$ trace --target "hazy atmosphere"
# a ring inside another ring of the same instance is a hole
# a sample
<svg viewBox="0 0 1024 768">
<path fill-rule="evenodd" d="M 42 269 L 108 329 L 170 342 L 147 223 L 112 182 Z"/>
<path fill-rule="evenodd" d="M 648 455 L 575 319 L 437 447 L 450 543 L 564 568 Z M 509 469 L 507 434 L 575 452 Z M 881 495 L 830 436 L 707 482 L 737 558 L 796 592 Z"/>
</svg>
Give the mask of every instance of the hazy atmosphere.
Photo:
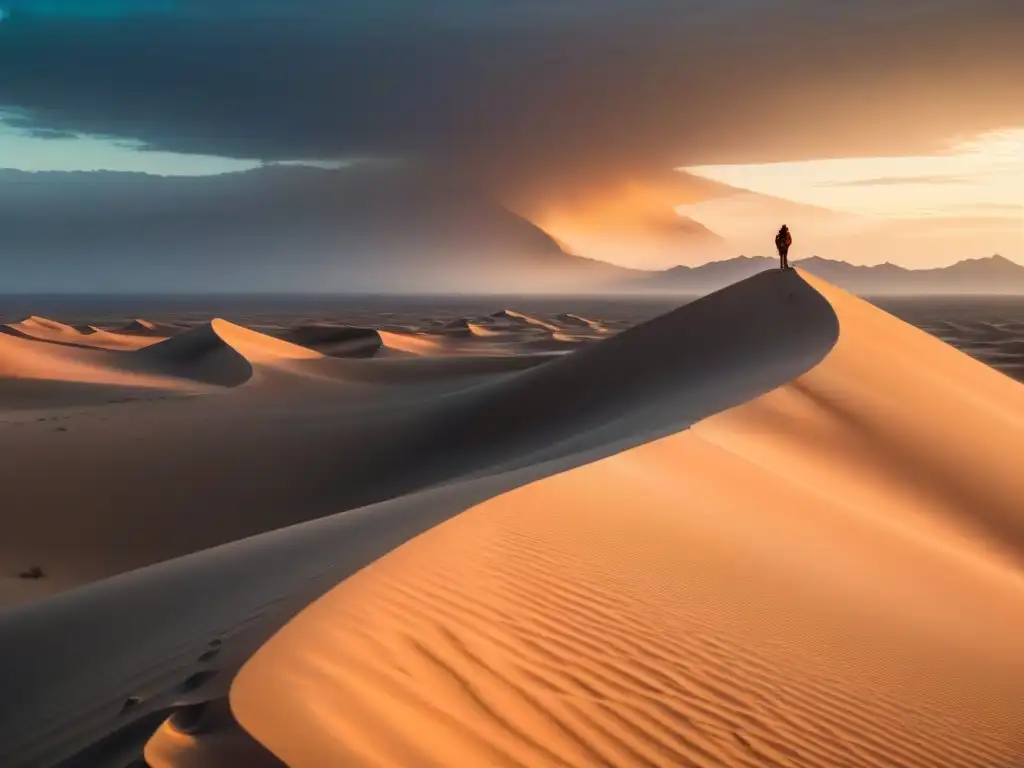
<svg viewBox="0 0 1024 768">
<path fill-rule="evenodd" d="M 269 162 L 315 162 L 344 176 L 357 165 L 415 166 L 421 198 L 436 186 L 535 224 L 573 253 L 633 268 L 656 269 L 771 251 L 771 233 L 783 220 L 795 228 L 794 258 L 815 255 L 854 263 L 933 267 L 996 253 L 1024 262 L 1024 218 L 1019 180 L 1024 168 L 1024 48 L 1019 43 L 1024 5 L 1000 1 L 837 4 L 781 0 L 665 3 L 660 0 L 581 2 L 355 2 L 328 0 L 75 2 L 14 0 L 3 7 L 0 32 L 0 167 L 25 171 L 130 171 L 191 177 L 252 169 Z M 203 259 L 212 271 L 245 267 L 244 235 L 225 246 L 207 229 L 181 237 L 177 250 L 160 244 L 138 212 L 115 196 L 86 223 L 77 209 L 67 233 L 80 247 L 24 231 L 4 248 L 9 290 L 41 290 L 61 284 L 63 265 L 90 261 L 95 284 L 82 289 L 129 290 L 162 274 L 178 275 L 184 289 L 204 276 L 170 266 L 177 260 Z M 345 268 L 363 250 L 379 247 L 369 234 L 356 247 L 344 225 L 326 233 L 314 212 L 291 211 L 289 258 L 305 278 L 271 271 L 245 277 L 252 288 L 292 288 L 377 284 Z M 449 276 L 458 290 L 461 260 L 446 268 L 436 253 L 471 252 L 474 263 L 508 261 L 511 243 L 481 250 L 470 225 L 448 223 L 437 241 L 413 227 L 402 244 L 379 243 L 380 251 L 400 252 L 407 280 L 433 288 Z M 145 189 L 132 195 L 157 196 L 168 219 L 209 194 L 202 180 L 177 182 L 171 196 Z M 407 193 L 380 194 L 376 214 L 395 235 L 410 213 Z M 345 208 L 315 182 L 300 193 L 314 207 Z M 18 196 L 27 183 L 20 175 L 0 172 L 0 197 Z M 35 219 L 57 223 L 71 212 L 39 200 Z M 61 176 L 46 181 L 47 189 L 93 183 Z M 243 178 L 229 186 L 243 196 L 250 184 Z"/>
</svg>

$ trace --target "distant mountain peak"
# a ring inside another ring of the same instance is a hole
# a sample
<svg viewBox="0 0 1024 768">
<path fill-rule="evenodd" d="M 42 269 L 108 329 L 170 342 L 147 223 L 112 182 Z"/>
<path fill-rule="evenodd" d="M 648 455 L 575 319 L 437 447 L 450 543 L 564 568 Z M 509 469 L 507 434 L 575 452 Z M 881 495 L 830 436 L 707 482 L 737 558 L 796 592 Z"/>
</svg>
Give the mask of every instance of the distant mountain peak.
<svg viewBox="0 0 1024 768">
<path fill-rule="evenodd" d="M 948 268 L 957 268 L 966 269 L 970 268 L 999 269 L 1024 269 L 1024 266 L 998 254 L 992 256 L 967 259 L 958 262 Z"/>
</svg>

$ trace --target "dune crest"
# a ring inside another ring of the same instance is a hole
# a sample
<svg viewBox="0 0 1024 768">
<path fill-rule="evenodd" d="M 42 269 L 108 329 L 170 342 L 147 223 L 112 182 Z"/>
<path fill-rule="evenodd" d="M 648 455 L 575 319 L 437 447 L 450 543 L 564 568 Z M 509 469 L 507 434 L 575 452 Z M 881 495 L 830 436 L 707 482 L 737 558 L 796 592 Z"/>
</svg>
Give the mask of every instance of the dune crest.
<svg viewBox="0 0 1024 768">
<path fill-rule="evenodd" d="M 1024 721 L 1024 614 L 1023 479 L 1017 460 L 1024 452 L 1024 387 L 840 290 L 808 277 L 839 316 L 839 340 L 828 357 L 789 383 L 697 423 L 693 428 L 501 494 L 428 531 L 349 578 L 292 620 L 247 662 L 231 687 L 232 708 L 244 728 L 292 768 L 330 764 L 469 765 L 722 765 L 865 766 L 1010 765 L 1019 757 Z M 657 323 L 640 326 L 630 349 Z M 523 376 L 544 377 L 544 367 Z"/>
</svg>

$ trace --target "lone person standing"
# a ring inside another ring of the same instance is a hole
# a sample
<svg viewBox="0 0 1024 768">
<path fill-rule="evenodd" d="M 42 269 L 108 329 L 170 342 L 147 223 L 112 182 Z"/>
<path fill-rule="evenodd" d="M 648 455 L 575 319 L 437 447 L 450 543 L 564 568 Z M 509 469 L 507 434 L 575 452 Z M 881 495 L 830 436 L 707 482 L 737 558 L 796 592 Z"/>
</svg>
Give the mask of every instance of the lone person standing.
<svg viewBox="0 0 1024 768">
<path fill-rule="evenodd" d="M 792 237 L 787 225 L 783 224 L 775 238 L 775 242 L 780 259 L 781 269 L 785 270 L 790 268 L 788 262 L 788 251 L 792 243 Z"/>
</svg>

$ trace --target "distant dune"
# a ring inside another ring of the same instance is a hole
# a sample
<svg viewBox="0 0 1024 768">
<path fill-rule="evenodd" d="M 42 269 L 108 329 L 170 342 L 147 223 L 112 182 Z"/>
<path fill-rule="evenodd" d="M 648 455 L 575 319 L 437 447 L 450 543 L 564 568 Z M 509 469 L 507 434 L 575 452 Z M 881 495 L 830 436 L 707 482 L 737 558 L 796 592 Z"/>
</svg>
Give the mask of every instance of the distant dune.
<svg viewBox="0 0 1024 768">
<path fill-rule="evenodd" d="M 177 333 L 184 329 L 180 326 L 158 323 L 143 319 L 134 319 L 116 329 L 117 333 L 122 334 L 161 337 L 168 337 Z"/>
<path fill-rule="evenodd" d="M 90 349 L 88 345 L 64 341 L 70 337 L 53 324 L 33 321 L 7 326 L 9 333 L 0 328 L 0 408 L 28 408 L 83 404 L 100 404 L 118 400 L 146 398 L 199 391 L 196 387 L 151 369 L 128 366 L 124 354 L 104 349 Z M 28 334 L 43 330 L 47 332 L 37 337 Z M 76 336 L 82 335 L 73 329 L 68 330 Z"/>
<path fill-rule="evenodd" d="M 490 320 L 493 324 L 502 325 L 511 325 L 534 326 L 545 330 L 554 332 L 560 330 L 558 326 L 545 322 L 544 321 L 509 309 L 505 309 L 494 313 L 490 316 Z"/>
<path fill-rule="evenodd" d="M 511 309 L 398 331 L 307 324 L 270 336 L 218 319 L 137 351 L 95 350 L 0 334 L 0 385 L 44 374 L 65 381 L 150 377 L 170 391 L 216 395 L 25 413 L 0 393 L 5 531 L 0 544 L 0 642 L 0 765 L 18 768 L 141 754 L 158 766 L 492 765 L 497 766 L 1009 766 L 1018 757 L 1024 724 L 1024 518 L 1023 514 L 1024 386 L 809 273 L 767 271 L 615 334 L 576 314 L 527 315 Z M 372 358 L 331 353 L 335 345 L 372 337 L 381 342 Z M 568 354 L 539 354 L 534 345 L 565 344 Z"/>
<path fill-rule="evenodd" d="M 32 316 L 19 322 L 0 326 L 0 333 L 55 343 L 81 347 L 116 350 L 135 350 L 154 343 L 162 338 L 153 334 L 150 338 L 143 338 L 117 333 L 112 333 L 90 325 L 75 327 L 42 317 Z"/>
<path fill-rule="evenodd" d="M 287 335 L 307 341 L 307 345 L 297 344 L 243 327 L 218 318 L 139 351 L 123 361 L 125 366 L 153 370 L 165 375 L 228 388 L 256 383 L 282 385 L 287 389 L 295 378 L 305 379 L 308 386 L 311 382 L 339 385 L 360 381 L 365 377 L 355 365 L 358 360 L 344 361 L 319 351 L 317 346 L 338 355 L 337 332 L 328 332 L 323 328 L 301 327 Z M 389 334 L 373 331 L 379 340 Z M 357 358 L 363 356 L 356 351 L 350 357 Z"/>
<path fill-rule="evenodd" d="M 371 356 L 380 350 L 382 343 L 381 336 L 375 329 L 349 326 L 331 325 L 320 323 L 300 325 L 280 335 L 283 340 L 306 347 L 330 356 Z"/>
<path fill-rule="evenodd" d="M 592 320 L 570 313 L 562 313 L 556 318 L 565 325 L 572 327 L 584 327 L 589 329 L 598 333 L 603 333 L 608 330 L 599 322 Z"/>
</svg>

